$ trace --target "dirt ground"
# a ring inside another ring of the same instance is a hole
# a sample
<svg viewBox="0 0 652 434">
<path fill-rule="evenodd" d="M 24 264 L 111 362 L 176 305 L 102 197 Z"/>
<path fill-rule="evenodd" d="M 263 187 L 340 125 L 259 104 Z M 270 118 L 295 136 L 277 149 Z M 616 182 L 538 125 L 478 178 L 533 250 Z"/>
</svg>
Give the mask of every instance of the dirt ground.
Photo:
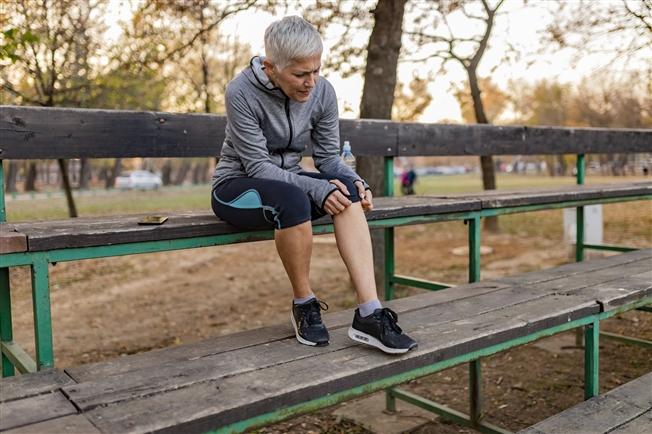
<svg viewBox="0 0 652 434">
<path fill-rule="evenodd" d="M 66 367 L 149 350 L 286 321 L 291 297 L 291 289 L 271 241 L 200 249 L 65 263 L 51 267 L 52 311 L 56 366 Z M 575 349 L 548 351 L 532 344 L 483 359 L 484 405 L 488 422 L 513 430 L 521 429 L 582 401 L 583 390 L 583 352 Z M 466 256 L 453 254 L 466 245 L 466 228 L 460 221 L 397 229 L 397 273 L 444 282 L 464 283 L 467 275 Z M 490 247 L 492 252 L 482 256 L 482 278 L 486 279 L 551 267 L 569 261 L 570 249 L 557 238 L 542 235 L 525 237 L 517 232 L 483 236 L 482 245 Z M 339 256 L 332 236 L 316 237 L 313 255 L 312 280 L 316 294 L 329 303 L 331 312 L 353 307 L 355 300 L 345 268 Z M 607 390 L 652 370 L 652 359 L 649 350 L 603 340 L 601 348 L 601 389 Z M 408 383 L 405 388 L 461 411 L 468 411 L 467 366 L 460 366 Z M 22 268 L 11 272 L 15 340 L 29 351 L 33 352 L 33 330 L 31 322 L 31 299 L 28 269 Z M 266 433 L 299 432 L 345 433 L 367 431 L 354 423 L 334 417 L 331 408 L 259 430 Z M 652 340 L 652 313 L 631 312 L 604 322 L 603 329 Z M 413 431 L 419 434 L 473 432 L 453 424 L 437 422 L 427 424 Z M 647 241 L 625 235 L 618 242 L 646 245 Z M 421 291 L 399 287 L 398 296 L 407 296 Z"/>
</svg>

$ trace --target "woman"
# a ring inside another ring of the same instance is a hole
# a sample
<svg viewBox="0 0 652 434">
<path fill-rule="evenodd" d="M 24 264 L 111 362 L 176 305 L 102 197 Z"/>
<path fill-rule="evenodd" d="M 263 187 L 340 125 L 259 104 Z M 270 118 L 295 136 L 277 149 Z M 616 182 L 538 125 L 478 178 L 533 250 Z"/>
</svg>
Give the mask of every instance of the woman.
<svg viewBox="0 0 652 434">
<path fill-rule="evenodd" d="M 375 346 L 388 353 L 403 353 L 417 346 L 416 342 L 401 331 L 397 324 L 397 315 L 389 309 L 383 308 L 376 295 L 370 234 L 363 212 L 373 209 L 372 195 L 368 185 L 339 158 L 339 127 L 336 94 L 329 82 L 319 78 L 323 46 L 320 36 L 314 27 L 300 17 L 293 16 L 274 22 L 265 31 L 265 57 L 254 57 L 247 68 L 228 84 L 226 91 L 227 127 L 221 156 L 213 178 L 212 207 L 217 216 L 239 228 L 248 230 L 275 229 L 275 244 L 294 291 L 291 318 L 297 340 L 306 345 L 328 345 L 329 334 L 321 319 L 320 310 L 327 309 L 327 305 L 316 298 L 310 285 L 309 274 L 312 240 L 311 220 L 330 214 L 333 219 L 338 249 L 348 269 L 357 293 L 358 304 L 349 335 L 354 340 Z M 313 158 L 319 173 L 303 172 L 299 164 L 301 155 L 309 143 L 313 143 Z"/>
</svg>

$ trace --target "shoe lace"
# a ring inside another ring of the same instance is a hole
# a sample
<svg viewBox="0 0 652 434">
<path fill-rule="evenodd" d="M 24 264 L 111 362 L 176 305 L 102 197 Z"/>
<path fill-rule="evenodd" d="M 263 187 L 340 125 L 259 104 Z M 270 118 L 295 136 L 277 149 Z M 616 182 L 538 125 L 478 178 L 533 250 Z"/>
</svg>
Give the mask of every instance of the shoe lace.
<svg viewBox="0 0 652 434">
<path fill-rule="evenodd" d="M 384 330 L 394 330 L 396 333 L 401 334 L 403 330 L 397 325 L 398 315 L 394 311 L 389 308 L 383 308 L 381 312 L 381 320 Z"/>
<path fill-rule="evenodd" d="M 306 309 L 303 314 L 302 320 L 306 322 L 309 326 L 310 325 L 318 324 L 322 322 L 321 317 L 321 310 L 327 311 L 329 307 L 326 302 L 319 300 L 315 300 L 307 304 Z"/>
</svg>

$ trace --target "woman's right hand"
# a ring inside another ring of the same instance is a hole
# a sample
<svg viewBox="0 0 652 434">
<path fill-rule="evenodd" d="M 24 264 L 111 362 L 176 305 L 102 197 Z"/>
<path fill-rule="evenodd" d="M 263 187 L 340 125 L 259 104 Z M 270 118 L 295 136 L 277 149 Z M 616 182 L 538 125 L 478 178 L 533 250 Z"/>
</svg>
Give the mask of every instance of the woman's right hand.
<svg viewBox="0 0 652 434">
<path fill-rule="evenodd" d="M 324 204 L 324 209 L 330 216 L 336 215 L 340 213 L 353 203 L 339 190 L 335 190 L 334 192 L 330 193 L 326 200 Z M 332 181 L 330 182 L 337 185 Z"/>
</svg>

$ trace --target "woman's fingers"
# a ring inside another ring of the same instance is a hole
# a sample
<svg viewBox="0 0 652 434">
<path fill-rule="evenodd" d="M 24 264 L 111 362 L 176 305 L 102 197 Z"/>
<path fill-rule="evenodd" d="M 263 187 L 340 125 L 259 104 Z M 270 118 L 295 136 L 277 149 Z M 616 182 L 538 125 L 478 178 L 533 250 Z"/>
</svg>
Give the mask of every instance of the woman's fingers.
<svg viewBox="0 0 652 434">
<path fill-rule="evenodd" d="M 345 195 L 349 196 L 351 194 L 350 193 L 345 185 L 341 181 L 337 179 L 333 179 L 333 180 L 328 181 L 340 189 Z"/>
<path fill-rule="evenodd" d="M 330 194 L 325 203 L 324 208 L 328 214 L 333 215 L 338 214 L 348 207 L 352 202 L 338 190 Z"/>
</svg>

